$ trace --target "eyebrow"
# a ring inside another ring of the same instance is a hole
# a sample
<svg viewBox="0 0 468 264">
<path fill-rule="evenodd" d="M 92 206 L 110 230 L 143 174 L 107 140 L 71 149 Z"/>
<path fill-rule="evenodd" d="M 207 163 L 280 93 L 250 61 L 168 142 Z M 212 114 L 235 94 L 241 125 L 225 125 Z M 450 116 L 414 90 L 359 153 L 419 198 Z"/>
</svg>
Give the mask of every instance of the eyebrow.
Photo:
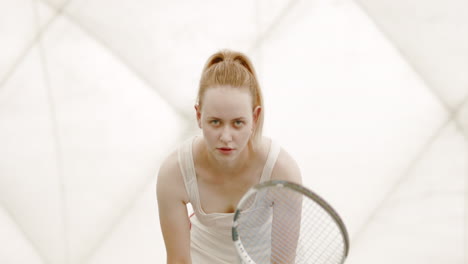
<svg viewBox="0 0 468 264">
<path fill-rule="evenodd" d="M 247 118 L 243 117 L 238 117 L 231 119 L 232 120 L 244 120 Z M 209 116 L 209 117 L 206 118 L 209 119 L 223 119 L 218 117 L 213 116 Z"/>
</svg>

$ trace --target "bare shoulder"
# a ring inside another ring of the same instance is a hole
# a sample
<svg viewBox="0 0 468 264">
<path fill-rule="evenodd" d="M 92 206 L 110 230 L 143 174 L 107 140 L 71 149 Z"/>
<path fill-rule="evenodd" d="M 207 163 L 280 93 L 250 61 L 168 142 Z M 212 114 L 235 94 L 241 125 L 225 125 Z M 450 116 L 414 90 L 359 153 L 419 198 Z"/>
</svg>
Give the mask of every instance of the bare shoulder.
<svg viewBox="0 0 468 264">
<path fill-rule="evenodd" d="M 167 259 L 167 263 L 191 263 L 190 250 L 190 238 L 189 221 L 187 209 L 188 197 L 182 175 L 181 170 L 180 172 L 177 150 L 168 156 L 162 163 L 159 171 L 156 188 L 157 194 L 158 211 L 159 215 L 161 229 L 166 247 Z"/>
<path fill-rule="evenodd" d="M 182 174 L 180 170 L 178 158 L 177 151 L 175 151 L 168 156 L 166 158 L 162 163 L 159 170 L 157 182 L 157 190 L 158 200 L 163 199 L 174 199 L 179 200 L 185 203 L 188 203 L 188 196 L 185 187 Z"/>
<path fill-rule="evenodd" d="M 272 172 L 271 179 L 274 180 L 285 180 L 293 182 L 300 184 L 302 183 L 302 178 L 299 166 L 295 160 L 285 149 L 281 148 L 280 152 Z"/>
</svg>

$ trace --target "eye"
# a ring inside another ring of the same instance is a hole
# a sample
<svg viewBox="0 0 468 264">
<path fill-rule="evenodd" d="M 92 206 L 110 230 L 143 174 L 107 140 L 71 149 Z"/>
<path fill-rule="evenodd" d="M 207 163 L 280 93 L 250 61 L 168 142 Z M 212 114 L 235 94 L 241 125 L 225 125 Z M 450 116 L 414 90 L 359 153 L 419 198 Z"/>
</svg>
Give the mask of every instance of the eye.
<svg viewBox="0 0 468 264">
<path fill-rule="evenodd" d="M 218 126 L 220 123 L 220 121 L 215 119 L 213 120 L 211 120 L 210 123 L 211 124 L 215 126 Z"/>
<path fill-rule="evenodd" d="M 235 120 L 237 121 L 234 121 L 234 126 L 240 128 L 238 127 L 242 127 L 244 125 L 244 121 L 239 120 Z"/>
</svg>

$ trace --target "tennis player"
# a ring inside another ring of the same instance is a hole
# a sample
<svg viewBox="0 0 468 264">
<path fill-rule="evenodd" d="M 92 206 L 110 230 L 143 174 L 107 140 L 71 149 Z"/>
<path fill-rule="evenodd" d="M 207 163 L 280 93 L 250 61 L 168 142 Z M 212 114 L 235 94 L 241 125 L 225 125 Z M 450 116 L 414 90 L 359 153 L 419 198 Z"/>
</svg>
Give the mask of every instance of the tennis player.
<svg viewBox="0 0 468 264">
<path fill-rule="evenodd" d="M 197 100 L 195 107 L 198 125 L 202 131 L 202 135 L 192 137 L 182 144 L 178 150 L 168 156 L 160 168 L 157 184 L 157 194 L 160 222 L 166 248 L 168 264 L 190 263 L 195 264 L 227 264 L 240 263 L 231 236 L 231 229 L 235 208 L 243 194 L 255 184 L 269 180 L 287 180 L 301 184 L 301 176 L 299 168 L 293 158 L 274 141 L 261 135 L 264 117 L 263 98 L 253 65 L 246 55 L 235 51 L 223 50 L 212 55 L 205 64 L 201 77 Z M 190 202 L 195 214 L 188 217 L 187 206 Z"/>
</svg>

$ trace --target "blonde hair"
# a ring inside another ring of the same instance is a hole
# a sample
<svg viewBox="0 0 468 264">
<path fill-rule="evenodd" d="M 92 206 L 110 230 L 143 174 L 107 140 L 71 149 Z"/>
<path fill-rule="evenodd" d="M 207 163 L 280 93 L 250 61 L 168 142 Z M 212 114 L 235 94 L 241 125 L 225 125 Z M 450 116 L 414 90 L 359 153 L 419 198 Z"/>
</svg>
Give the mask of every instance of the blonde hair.
<svg viewBox="0 0 468 264">
<path fill-rule="evenodd" d="M 228 50 L 222 50 L 210 56 L 205 65 L 201 76 L 197 98 L 197 104 L 202 107 L 202 101 L 205 91 L 210 88 L 223 86 L 227 86 L 240 89 L 245 88 L 249 90 L 252 97 L 252 103 L 253 109 L 257 106 L 261 107 L 260 115 L 258 117 L 256 125 L 249 142 L 255 150 L 261 142 L 264 118 L 264 107 L 262 93 L 252 64 L 249 58 L 244 54 L 240 52 Z"/>
</svg>

